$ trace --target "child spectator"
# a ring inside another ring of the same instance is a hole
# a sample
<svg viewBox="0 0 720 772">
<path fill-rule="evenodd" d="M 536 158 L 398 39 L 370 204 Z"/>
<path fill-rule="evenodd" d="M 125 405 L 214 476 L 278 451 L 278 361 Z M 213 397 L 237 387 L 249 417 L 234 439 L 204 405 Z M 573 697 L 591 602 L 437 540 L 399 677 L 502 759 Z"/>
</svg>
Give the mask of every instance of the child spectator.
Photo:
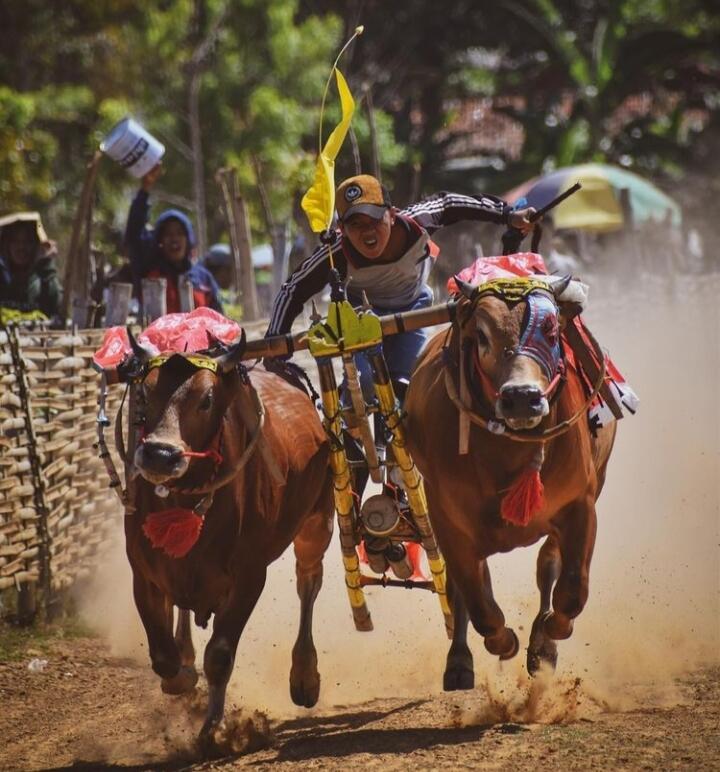
<svg viewBox="0 0 720 772">
<path fill-rule="evenodd" d="M 191 221 L 184 213 L 176 209 L 168 209 L 160 214 L 153 228 L 147 228 L 149 205 L 149 192 L 160 175 L 161 167 L 157 166 L 142 178 L 142 185 L 131 205 L 125 234 L 125 240 L 136 285 L 144 278 L 167 278 L 167 313 L 180 312 L 179 280 L 183 277 L 192 283 L 195 307 L 206 306 L 223 313 L 217 284 L 211 273 L 202 265 L 193 262 L 192 256 L 195 245 L 195 236 Z"/>
</svg>

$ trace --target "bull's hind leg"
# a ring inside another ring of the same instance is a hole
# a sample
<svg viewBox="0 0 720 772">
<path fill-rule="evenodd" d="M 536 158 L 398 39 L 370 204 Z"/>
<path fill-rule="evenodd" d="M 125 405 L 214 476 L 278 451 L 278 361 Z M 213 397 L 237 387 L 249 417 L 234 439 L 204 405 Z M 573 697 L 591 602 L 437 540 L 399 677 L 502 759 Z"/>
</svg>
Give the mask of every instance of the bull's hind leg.
<svg viewBox="0 0 720 772">
<path fill-rule="evenodd" d="M 466 606 L 450 577 L 448 577 L 447 586 L 448 596 L 453 613 L 453 639 L 447 656 L 446 667 L 443 677 L 443 689 L 446 691 L 474 689 L 474 666 L 472 654 L 467 644 L 467 633 L 469 618 Z"/>
<path fill-rule="evenodd" d="M 529 674 L 534 675 L 540 670 L 542 663 L 547 663 L 554 669 L 557 662 L 557 647 L 555 641 L 546 634 L 544 624 L 551 610 L 551 596 L 552 590 L 560 574 L 561 566 L 560 549 L 554 538 L 550 535 L 541 548 L 538 556 L 536 580 L 540 593 L 540 610 L 533 623 L 527 654 L 527 666 Z"/>
<path fill-rule="evenodd" d="M 175 695 L 186 693 L 194 689 L 198 680 L 198 674 L 195 668 L 195 652 L 192 641 L 190 611 L 185 609 L 179 609 L 174 639 L 180 655 L 181 666 L 176 676 L 162 681 L 162 689 L 165 693 Z"/>
<path fill-rule="evenodd" d="M 200 733 L 200 743 L 204 752 L 211 752 L 214 747 L 213 731 L 223 718 L 227 685 L 233 668 L 236 651 L 240 636 L 260 596 L 266 580 L 266 568 L 264 564 L 257 564 L 257 556 L 244 554 L 238 557 L 238 565 L 243 566 L 244 570 L 237 578 L 236 589 L 229 603 L 221 612 L 216 613 L 213 626 L 213 633 L 204 653 L 204 670 L 208 683 L 208 706 L 205 721 Z"/>
<path fill-rule="evenodd" d="M 596 533 L 596 512 L 593 500 L 589 496 L 583 501 L 574 503 L 565 508 L 557 519 L 558 525 L 558 538 L 561 560 L 561 569 L 558 581 L 553 592 L 552 611 L 544 622 L 544 630 L 552 638 L 556 640 L 569 638 L 572 633 L 574 618 L 580 614 L 586 603 L 589 592 L 589 572 Z"/>
<path fill-rule="evenodd" d="M 158 588 L 143 577 L 139 572 L 133 571 L 133 590 L 135 602 L 148 638 L 149 652 L 153 669 L 162 679 L 162 689 L 171 693 L 178 693 L 194 686 L 194 682 L 188 688 L 180 689 L 179 686 L 186 686 L 187 676 L 183 676 L 180 651 L 172 633 L 173 617 L 173 607 L 169 599 Z"/>
<path fill-rule="evenodd" d="M 313 640 L 312 631 L 313 607 L 322 583 L 323 569 L 322 559 L 332 536 L 332 517 L 327 515 L 329 508 L 314 514 L 306 520 L 294 541 L 296 561 L 297 590 L 300 600 L 300 621 L 297 639 L 292 652 L 292 665 L 290 675 L 290 691 L 293 702 L 297 705 L 309 708 L 315 705 L 319 697 L 320 685 L 320 677 L 317 665 L 317 655 Z"/>
</svg>

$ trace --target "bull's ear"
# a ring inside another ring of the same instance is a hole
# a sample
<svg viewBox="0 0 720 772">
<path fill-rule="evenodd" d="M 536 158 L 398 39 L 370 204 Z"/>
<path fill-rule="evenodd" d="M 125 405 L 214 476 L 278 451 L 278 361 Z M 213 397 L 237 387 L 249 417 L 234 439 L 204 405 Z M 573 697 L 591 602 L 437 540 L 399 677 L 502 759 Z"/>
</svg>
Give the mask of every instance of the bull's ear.
<svg viewBox="0 0 720 772">
<path fill-rule="evenodd" d="M 567 322 L 582 312 L 587 302 L 588 292 L 588 287 L 584 283 L 577 279 L 573 279 L 570 275 L 567 275 L 553 281 L 551 287 L 560 312 L 560 325 L 562 329 Z"/>
<path fill-rule="evenodd" d="M 458 275 L 454 275 L 454 280 L 461 294 L 469 300 L 473 300 L 476 294 L 477 294 L 478 288 L 473 286 L 467 282 L 463 281 Z"/>
<path fill-rule="evenodd" d="M 227 373 L 231 371 L 238 365 L 241 360 L 246 348 L 246 334 L 244 329 L 242 329 L 240 338 L 228 347 L 227 351 L 216 358 L 218 365 L 219 372 Z"/>
</svg>

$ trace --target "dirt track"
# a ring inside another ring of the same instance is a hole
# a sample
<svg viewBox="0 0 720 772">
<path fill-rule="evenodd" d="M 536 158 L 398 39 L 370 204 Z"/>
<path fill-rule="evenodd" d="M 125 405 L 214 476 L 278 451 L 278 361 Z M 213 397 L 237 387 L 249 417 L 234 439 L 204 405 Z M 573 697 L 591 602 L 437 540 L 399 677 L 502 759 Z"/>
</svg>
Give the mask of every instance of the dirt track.
<svg viewBox="0 0 720 772">
<path fill-rule="evenodd" d="M 320 704 L 310 712 L 292 708 L 286 682 L 298 613 L 290 555 L 272 565 L 265 590 L 243 636 L 229 690 L 230 724 L 227 747 L 240 749 L 249 737 L 236 705 L 270 716 L 269 734 L 258 715 L 259 740 L 274 736 L 272 747 L 229 760 L 200 764 L 192 750 L 205 702 L 202 690 L 192 699 L 164 698 L 149 667 L 144 637 L 131 601 L 129 570 L 119 542 L 117 556 L 102 567 L 80 601 L 83 615 L 101 637 L 55 641 L 46 654 L 26 650 L 19 661 L 0 664 L 0 771 L 65 767 L 154 769 L 259 767 L 513 769 L 720 769 L 720 612 L 718 589 L 718 383 L 720 356 L 717 346 L 719 275 L 693 278 L 595 281 L 587 319 L 642 399 L 639 415 L 622 422 L 600 505 L 598 536 L 592 567 L 590 599 L 570 640 L 561 643 L 557 678 L 530 682 L 520 657 L 501 666 L 485 652 L 477 635 L 470 642 L 475 656 L 476 690 L 446 695 L 440 689 L 446 646 L 437 600 L 428 593 L 373 589 L 368 595 L 376 632 L 359 635 L 350 624 L 337 543 L 332 544 L 326 560 L 325 582 L 316 606 L 316 639 L 323 681 Z M 496 597 L 524 647 L 537 604 L 533 548 L 490 559 Z M 34 655 L 49 659 L 44 672 L 29 673 L 27 663 Z"/>
<path fill-rule="evenodd" d="M 270 733 L 254 740 L 271 742 L 271 748 L 203 764 L 193 752 L 192 737 L 201 720 L 200 699 L 163 697 L 149 668 L 109 655 L 101 640 L 88 638 L 55 642 L 46 655 L 49 664 L 41 674 L 27 671 L 27 658 L 0 666 L 3 749 L 0 753 L 0 767 L 5 770 L 60 768 L 124 769 L 230 769 L 243 767 L 285 769 L 312 767 L 334 769 L 356 767 L 386 769 L 474 768 L 491 769 L 530 768 L 540 765 L 547 769 L 716 769 L 720 763 L 720 668 L 699 671 L 681 682 L 679 704 L 668 708 L 652 707 L 615 712 L 587 697 L 581 685 L 569 682 L 564 699 L 567 723 L 551 724 L 512 721 L 512 710 L 500 703 L 493 704 L 482 690 L 459 695 L 435 695 L 410 699 L 378 700 L 348 707 L 338 706 L 307 717 L 272 722 Z M 248 739 L 239 710 L 231 714 L 228 742 L 240 748 Z M 571 719 L 573 713 L 587 717 Z"/>
</svg>

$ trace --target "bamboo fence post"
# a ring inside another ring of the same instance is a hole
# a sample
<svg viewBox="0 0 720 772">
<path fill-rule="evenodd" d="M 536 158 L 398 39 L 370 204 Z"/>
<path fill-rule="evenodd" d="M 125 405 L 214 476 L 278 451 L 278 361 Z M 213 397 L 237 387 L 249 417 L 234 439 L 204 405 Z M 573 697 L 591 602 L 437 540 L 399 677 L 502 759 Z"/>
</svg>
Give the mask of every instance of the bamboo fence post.
<svg viewBox="0 0 720 772">
<path fill-rule="evenodd" d="M 153 321 L 167 313 L 167 279 L 163 277 L 157 278 L 146 278 L 142 279 L 141 287 L 142 301 L 142 316 L 149 322 Z"/>
<path fill-rule="evenodd" d="M 180 309 L 181 312 L 189 312 L 195 309 L 195 303 L 192 284 L 185 274 L 178 278 L 178 286 Z"/>
<path fill-rule="evenodd" d="M 251 321 L 259 318 L 259 311 L 252 258 L 249 222 L 246 205 L 238 190 L 236 169 L 230 168 L 218 170 L 216 180 L 221 188 L 224 211 L 227 219 L 234 261 L 234 267 L 236 279 L 236 289 L 240 292 L 243 309 L 243 320 Z"/>
<path fill-rule="evenodd" d="M 92 218 L 92 200 L 99 164 L 102 157 L 101 151 L 97 150 L 87 166 L 79 203 L 73 224 L 70 244 L 66 258 L 63 293 L 63 300 L 61 309 L 63 320 L 66 321 L 73 310 L 73 302 L 77 292 L 78 276 L 85 277 L 81 269 L 80 263 L 83 258 L 87 259 L 87 255 L 83 255 L 89 247 Z M 85 226 L 85 241 L 81 244 L 82 231 Z"/>
<path fill-rule="evenodd" d="M 126 324 L 129 311 L 129 306 L 132 294 L 132 284 L 128 283 L 112 282 L 109 286 L 106 311 L 105 316 L 105 326 L 108 327 Z"/>
<path fill-rule="evenodd" d="M 243 301 L 243 319 L 254 322 L 259 316 L 259 311 L 252 259 L 252 252 L 249 220 L 246 203 L 238 191 L 233 199 L 233 205 L 235 212 L 235 220 L 238 232 L 239 251 L 242 269 L 241 276 L 241 285 Z"/>
</svg>

